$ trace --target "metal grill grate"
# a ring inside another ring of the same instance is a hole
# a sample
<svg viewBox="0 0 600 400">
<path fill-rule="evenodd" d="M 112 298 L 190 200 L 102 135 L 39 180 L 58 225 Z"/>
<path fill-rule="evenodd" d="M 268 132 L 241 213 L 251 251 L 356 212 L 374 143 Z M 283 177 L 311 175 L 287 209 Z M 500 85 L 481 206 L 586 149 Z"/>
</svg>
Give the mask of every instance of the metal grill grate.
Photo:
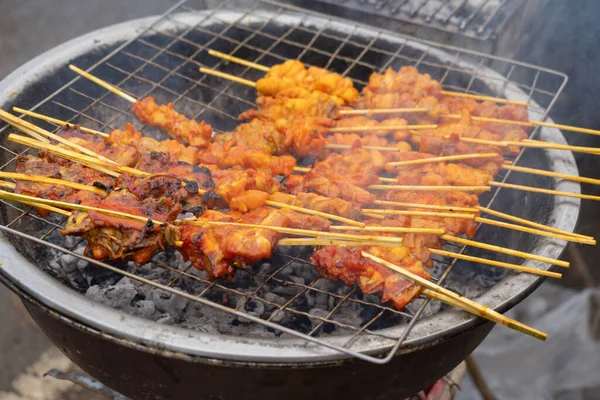
<svg viewBox="0 0 600 400">
<path fill-rule="evenodd" d="M 480 40 L 487 40 L 501 31 L 508 21 L 516 12 L 524 7 L 525 0 L 401 0 L 397 1 L 383 0 L 330 0 L 304 1 L 300 0 L 293 2 L 310 9 L 324 6 L 329 11 L 337 10 L 342 13 L 358 13 L 362 14 L 366 13 L 398 21 L 431 28 Z"/>
<path fill-rule="evenodd" d="M 509 84 L 525 93 L 519 100 L 534 101 L 540 106 L 531 110 L 531 119 L 544 119 L 566 82 L 566 77 L 552 71 L 498 58 L 415 40 L 368 27 L 267 0 L 252 2 L 220 1 L 202 2 L 202 12 L 185 2 L 179 3 L 136 37 L 120 45 L 87 70 L 93 74 L 114 84 L 138 98 L 153 95 L 159 103 L 173 102 L 178 110 L 190 117 L 204 120 L 223 131 L 237 126 L 237 114 L 254 105 L 255 93 L 253 89 L 199 74 L 198 68 L 203 65 L 254 80 L 260 77 L 259 72 L 208 56 L 207 49 L 214 49 L 253 61 L 269 65 L 293 58 L 349 76 L 361 88 L 372 71 L 382 71 L 391 66 L 413 65 L 442 82 L 446 89 L 501 97 Z M 403 344 L 417 321 L 424 313 L 428 304 L 427 300 L 414 312 L 394 310 L 358 293 L 356 289 L 338 287 L 336 291 L 321 289 L 317 275 L 307 282 L 290 279 L 287 271 L 296 268 L 312 268 L 306 261 L 310 249 L 303 248 L 290 253 L 275 253 L 269 269 L 247 268 L 238 273 L 251 276 L 253 285 L 243 292 L 226 283 L 207 281 L 193 269 L 180 270 L 159 263 L 172 277 L 167 285 L 143 281 L 142 265 L 124 269 L 87 259 L 91 263 L 225 312 L 374 363 L 386 363 Z M 157 136 L 161 134 L 138 124 L 131 113 L 129 103 L 83 79 L 75 78 L 30 109 L 91 128 L 108 131 L 131 121 L 146 134 Z M 16 217 L 1 230 L 22 236 L 29 233 L 47 246 L 63 251 L 67 243 L 58 238 L 57 232 L 63 221 L 57 217 L 41 218 L 21 206 L 3 202 L 7 213 Z M 297 305 L 306 291 L 327 295 L 335 305 L 327 315 L 313 315 Z M 373 356 L 358 351 L 357 341 L 364 343 L 373 337 L 384 339 L 386 353 Z M 364 317 L 360 323 L 347 323 L 335 314 L 347 304 L 354 304 Z M 308 318 L 311 322 L 309 329 L 278 324 L 278 315 L 283 313 L 291 313 L 299 318 Z M 292 288 L 284 303 L 273 302 L 264 295 L 274 284 Z M 453 269 L 453 260 L 437 259 L 435 280 L 443 284 Z M 349 338 L 342 347 L 321 340 L 332 327 L 345 331 Z M 254 317 L 244 308 L 248 302 L 260 302 L 272 310 L 268 317 Z M 0 146 L 6 157 L 1 169 L 12 170 L 20 149 L 7 146 Z M 398 334 L 391 336 L 383 328 L 390 323 L 406 327 Z M 202 290 L 193 294 L 187 291 L 189 280 L 202 283 Z M 222 293 L 239 300 L 234 307 L 223 305 Z M 440 50 L 452 55 L 451 61 L 439 61 Z M 490 73 L 483 67 L 491 63 L 503 74 Z M 450 246 L 449 250 L 463 252 L 464 248 Z"/>
</svg>

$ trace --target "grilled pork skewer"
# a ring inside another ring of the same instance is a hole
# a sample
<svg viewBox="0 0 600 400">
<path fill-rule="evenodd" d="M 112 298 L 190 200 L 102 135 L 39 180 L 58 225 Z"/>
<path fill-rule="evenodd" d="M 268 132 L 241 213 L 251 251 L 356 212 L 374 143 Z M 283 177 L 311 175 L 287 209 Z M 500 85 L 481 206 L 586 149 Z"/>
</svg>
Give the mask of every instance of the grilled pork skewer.
<svg viewBox="0 0 600 400">
<path fill-rule="evenodd" d="M 415 67 L 405 66 L 398 71 L 388 68 L 384 74 L 372 73 L 368 84 L 363 90 L 362 96 L 352 104 L 356 108 L 364 109 L 347 110 L 347 115 L 368 114 L 379 114 L 377 110 L 384 110 L 384 114 L 395 113 L 406 113 L 417 116 L 421 113 L 427 113 L 429 118 L 442 116 L 448 118 L 460 119 L 460 114 L 463 109 L 468 109 L 476 113 L 475 119 L 482 124 L 497 125 L 508 125 L 508 128 L 497 127 L 501 130 L 525 128 L 529 129 L 534 126 L 547 126 L 559 129 L 598 135 L 600 131 L 589 129 L 537 121 L 528 121 L 526 108 L 530 105 L 526 102 L 515 101 L 493 97 L 444 91 L 440 83 L 432 79 L 429 74 L 420 74 Z M 305 92 L 311 93 L 320 92 L 319 88 L 314 86 L 314 81 L 306 71 L 303 64 L 295 60 L 290 60 L 270 68 L 219 52 L 209 51 L 212 55 L 265 71 L 267 75 L 261 80 L 253 82 L 206 68 L 200 68 L 201 72 L 218 76 L 261 89 L 275 89 L 274 95 L 284 94 L 289 97 L 290 92 L 300 93 L 300 96 L 306 96 Z M 327 81 L 333 83 L 343 78 L 336 74 L 322 70 L 321 74 L 330 76 Z M 351 81 L 340 86 L 349 89 Z M 449 115 L 448 111 L 453 111 L 458 113 Z M 314 66 L 308 69 L 320 70 Z M 482 100 L 483 104 L 476 101 Z"/>
<path fill-rule="evenodd" d="M 267 73 L 266 78 L 287 77 L 288 75 L 292 75 L 291 80 L 300 81 L 299 77 L 293 76 L 295 71 L 301 69 L 298 61 L 293 60 L 289 60 L 281 64 L 269 67 L 213 50 L 209 50 L 210 55 L 260 70 Z M 485 101 L 492 101 L 501 104 L 511 104 L 528 107 L 528 103 L 524 102 L 514 101 L 496 97 L 483 96 L 449 91 L 441 91 L 441 95 L 459 97 Z M 286 68 L 286 64 L 290 66 L 290 68 Z M 296 69 L 291 68 L 293 65 Z"/>
<path fill-rule="evenodd" d="M 350 272 L 354 276 L 360 276 L 361 289 L 371 292 L 380 292 L 395 304 L 403 306 L 422 290 L 419 286 L 415 287 L 415 284 L 421 285 L 427 288 L 421 292 L 427 296 L 440 300 L 466 311 L 527 334 L 542 340 L 546 339 L 547 335 L 543 333 L 486 308 L 472 301 L 460 296 L 429 281 L 427 273 L 418 269 L 418 264 L 411 264 L 407 258 L 409 254 L 402 251 L 394 253 L 394 261 L 403 261 L 403 268 L 379 257 L 389 255 L 376 250 L 378 257 L 366 251 L 361 250 L 361 256 L 371 261 L 349 264 L 363 269 L 355 269 Z M 73 209 L 81 209 L 87 207 L 74 204 L 54 202 L 50 200 L 35 199 L 27 196 L 13 195 L 0 190 L 0 197 L 27 203 L 33 200 L 40 202 L 46 206 L 50 203 Z M 144 218 L 135 215 L 120 213 L 104 209 L 89 209 L 85 211 L 97 211 L 109 215 L 127 218 L 138 221 Z M 335 271 L 329 269 L 329 264 L 322 262 L 319 266 L 319 270 L 333 277 L 332 273 L 339 273 L 339 265 L 335 265 Z M 148 220 L 147 225 L 163 225 L 160 221 Z M 400 275 L 391 274 L 380 266 L 386 267 Z M 403 276 L 415 283 L 404 282 Z M 184 242 L 177 242 L 176 246 L 181 246 Z M 273 229 L 266 226 L 258 228 Z M 411 272 L 405 268 L 410 266 Z M 369 262 L 374 260 L 376 264 Z M 75 216 L 71 215 L 70 220 Z M 369 282 L 371 286 L 366 286 Z"/>
<path fill-rule="evenodd" d="M 241 204 L 245 207 L 243 201 L 249 202 L 253 205 L 250 207 L 257 207 L 263 204 L 267 204 L 276 206 L 281 207 L 286 205 L 272 200 L 263 201 L 267 197 L 263 194 L 262 194 L 249 191 L 248 194 L 243 197 Z M 418 215 L 421 212 L 410 212 L 406 211 L 401 213 L 406 214 Z M 294 209 L 306 213 L 309 211 L 305 209 L 298 209 L 297 206 L 293 205 Z M 318 201 L 318 204 L 322 205 L 324 201 L 314 198 L 309 201 Z M 328 218 L 338 220 L 343 220 L 340 218 L 334 217 L 329 214 Z M 451 216 L 453 218 L 461 218 L 461 215 L 456 214 Z M 513 227 L 505 224 L 501 225 L 498 223 L 499 226 L 507 227 L 512 229 Z M 485 223 L 495 223 L 490 220 L 486 220 Z M 244 211 L 248 208 L 239 208 Z M 354 220 L 349 222 L 353 224 Z M 30 145 L 36 145 L 30 143 Z M 180 164 L 179 167 L 183 167 Z M 133 172 L 137 172 L 135 169 Z M 361 225 L 358 222 L 357 225 Z M 316 212 L 312 214 L 317 214 Z M 399 214 L 400 212 L 396 212 Z M 482 219 L 479 221 L 483 221 Z"/>
</svg>

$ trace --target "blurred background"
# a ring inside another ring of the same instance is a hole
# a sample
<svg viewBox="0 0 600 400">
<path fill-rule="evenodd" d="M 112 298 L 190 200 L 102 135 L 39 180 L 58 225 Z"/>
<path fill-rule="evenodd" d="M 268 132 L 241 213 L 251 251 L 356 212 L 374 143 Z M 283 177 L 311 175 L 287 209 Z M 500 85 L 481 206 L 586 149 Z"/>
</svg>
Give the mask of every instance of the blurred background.
<svg viewBox="0 0 600 400">
<path fill-rule="evenodd" d="M 597 72 L 600 67 L 600 25 L 596 22 L 600 12 L 600 2 L 592 0 L 513 0 L 483 1 L 488 8 L 498 4 L 503 23 L 499 25 L 497 16 L 493 28 L 451 33 L 428 27 L 426 21 L 415 19 L 416 24 L 395 18 L 388 10 L 414 2 L 422 9 L 428 1 L 338 0 L 311 1 L 295 3 L 428 39 L 495 54 L 561 71 L 569 76 L 568 84 L 550 114 L 556 122 L 599 129 L 600 78 Z M 547 282 L 526 301 L 510 312 L 517 318 L 548 332 L 551 338 L 546 344 L 539 344 L 497 328 L 474 354 L 492 394 L 501 398 L 600 399 L 600 347 L 597 342 L 600 337 L 600 298 L 594 289 L 600 281 L 600 273 L 595 264 L 598 247 L 571 245 L 565 255 L 574 266 L 566 272 L 560 286 Z M 170 0 L 3 0 L 0 16 L 0 79 L 37 55 L 63 42 L 93 30 L 130 19 L 160 14 L 177 2 Z M 69 382 L 41 377 L 51 367 L 67 371 L 76 369 L 35 327 L 19 304 L 7 289 L 0 285 L 0 358 L 3 362 L 0 371 L 0 399 L 93 398 L 93 394 Z M 600 237 L 600 204 L 589 201 L 582 203 L 579 233 Z M 588 155 L 576 154 L 581 176 L 600 178 L 598 159 Z M 567 139 L 574 145 L 600 146 L 600 137 L 566 132 Z M 481 396 L 468 378 L 462 384 L 458 399 L 477 399 Z M 600 196 L 600 186 L 583 185 L 583 192 Z M 352 4 L 361 10 L 360 14 L 352 10 Z"/>
</svg>

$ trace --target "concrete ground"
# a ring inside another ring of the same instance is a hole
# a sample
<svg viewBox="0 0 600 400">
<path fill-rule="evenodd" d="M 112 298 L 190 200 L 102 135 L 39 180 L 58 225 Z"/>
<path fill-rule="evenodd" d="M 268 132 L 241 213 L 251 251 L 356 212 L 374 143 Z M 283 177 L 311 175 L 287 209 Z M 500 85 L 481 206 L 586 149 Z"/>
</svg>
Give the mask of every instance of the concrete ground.
<svg viewBox="0 0 600 400">
<path fill-rule="evenodd" d="M 0 16 L 0 78 L 6 75 L 23 63 L 40 53 L 64 41 L 101 27 L 126 20 L 161 13 L 173 4 L 173 0 L 3 0 Z M 598 80 L 593 78 L 596 74 L 596 64 L 597 25 L 595 17 L 600 6 L 592 0 L 583 1 L 576 7 L 569 7 L 569 1 L 554 2 L 541 37 L 532 49 L 526 49 L 520 53 L 519 59 L 540 64 L 566 72 L 572 77 L 563 98 L 565 102 L 558 104 L 563 111 L 558 117 L 561 122 L 594 127 L 596 121 L 588 119 L 597 115 L 590 109 L 596 105 Z M 0 391 L 0 399 L 93 399 L 95 395 L 73 384 L 51 378 L 42 378 L 43 373 L 52 368 L 68 371 L 76 369 L 35 327 L 19 304 L 7 289 L 0 285 Z M 587 176 L 599 174 L 598 170 L 585 160 L 579 160 Z M 590 202 L 586 207 L 594 206 L 594 210 L 589 210 L 590 220 L 597 220 L 598 204 Z M 582 62 L 576 61 L 579 56 Z"/>
</svg>

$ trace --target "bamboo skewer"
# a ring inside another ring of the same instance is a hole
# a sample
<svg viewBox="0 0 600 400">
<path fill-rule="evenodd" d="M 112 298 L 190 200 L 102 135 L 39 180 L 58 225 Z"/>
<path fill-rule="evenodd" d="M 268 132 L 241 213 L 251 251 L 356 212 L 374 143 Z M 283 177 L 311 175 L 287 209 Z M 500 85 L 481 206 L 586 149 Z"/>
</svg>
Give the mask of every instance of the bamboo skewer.
<svg viewBox="0 0 600 400">
<path fill-rule="evenodd" d="M 530 105 L 526 102 L 511 100 L 495 97 L 471 94 L 467 93 L 446 91 L 441 91 L 442 95 L 455 97 L 470 98 L 475 100 L 486 101 L 494 102 L 500 104 L 507 104 L 528 107 Z"/>
<path fill-rule="evenodd" d="M 530 105 L 525 102 L 516 101 L 494 97 L 484 96 L 458 92 L 442 91 L 442 95 L 468 98 L 472 98 L 476 100 L 489 101 L 493 101 L 498 103 L 518 105 L 527 107 Z M 224 59 L 228 61 L 236 63 L 265 72 L 268 72 L 271 68 L 263 65 L 217 51 L 213 50 L 209 50 L 208 53 L 213 56 Z"/>
<path fill-rule="evenodd" d="M 262 228 L 276 231 L 282 233 L 304 236 L 323 237 L 328 237 L 337 239 L 370 240 L 379 240 L 383 242 L 395 242 L 402 245 L 402 238 L 385 236 L 375 236 L 340 234 L 329 232 L 322 232 L 309 230 L 281 227 L 276 227 L 257 224 L 249 224 L 233 222 L 211 221 L 199 221 L 195 220 L 182 220 L 181 223 L 187 223 L 199 226 L 233 226 L 253 228 Z M 460 238 L 445 234 L 440 236 L 441 239 L 488 250 L 523 258 L 530 259 L 568 268 L 571 265 L 567 262 L 550 258 L 488 244 Z"/>
<path fill-rule="evenodd" d="M 441 218 L 456 218 L 469 219 L 479 223 L 486 224 L 546 237 L 583 244 L 596 245 L 595 239 L 570 235 L 566 235 L 561 233 L 550 232 L 546 230 L 526 227 L 486 218 L 479 217 L 475 214 L 439 213 L 413 214 L 409 212 L 405 214 L 401 211 L 395 210 L 376 210 L 378 214 L 389 215 L 420 215 Z M 391 233 L 398 233 L 407 232 L 412 229 L 419 229 L 417 228 L 402 228 L 383 226 L 366 226 L 360 230 Z M 333 226 L 329 229 L 338 230 L 357 230 L 352 226 Z M 374 210 L 364 210 L 368 213 L 374 213 Z M 415 231 L 412 233 L 425 233 L 423 232 Z M 437 232 L 428 232 L 432 234 Z M 398 214 L 394 213 L 394 211 L 398 212 Z"/>
<path fill-rule="evenodd" d="M 77 125 L 71 123 L 48 116 L 31 111 L 27 110 L 17 107 L 13 107 L 13 111 L 19 113 L 39 119 L 50 122 L 54 124 L 59 126 L 72 125 Z M 99 136 L 108 137 L 109 134 L 99 131 L 88 128 L 78 125 L 80 130 L 87 133 L 101 135 Z"/>
<path fill-rule="evenodd" d="M 100 208 L 78 204 L 40 198 L 24 195 L 12 193 L 0 190 L 0 198 L 2 198 L 19 202 L 27 202 L 38 203 L 64 209 L 83 211 L 87 212 L 92 211 L 100 212 L 104 214 L 127 218 L 146 223 L 150 222 L 159 226 L 163 226 L 167 223 L 150 219 L 146 217 Z"/>
<path fill-rule="evenodd" d="M 92 81 L 102 87 L 119 96 L 132 103 L 136 103 L 137 99 L 123 91 L 108 83 L 71 64 L 69 65 L 69 69 L 86 78 Z"/>
<path fill-rule="evenodd" d="M 398 215 L 421 216 L 430 217 L 447 218 L 476 219 L 476 214 L 470 213 L 437 212 L 427 211 L 397 210 L 392 210 L 370 209 L 363 209 L 363 212 L 375 214 L 392 215 Z"/>
<path fill-rule="evenodd" d="M 224 73 L 213 69 L 201 67 L 198 69 L 203 73 L 225 79 L 251 87 L 256 88 L 256 83 L 253 81 L 235 76 L 230 74 Z"/>
<path fill-rule="evenodd" d="M 502 168 L 508 170 L 550 177 L 572 181 L 590 184 L 596 185 L 600 185 L 600 179 L 596 179 L 577 176 L 539 169 L 503 164 Z"/>
<path fill-rule="evenodd" d="M 452 191 L 475 192 L 483 192 L 491 190 L 490 186 L 428 186 L 406 185 L 370 185 L 366 188 L 374 190 L 384 190 L 407 191 Z"/>
<path fill-rule="evenodd" d="M 429 290 L 423 294 L 430 295 L 430 291 L 440 295 L 434 297 L 442 301 L 449 297 L 454 304 L 460 305 L 465 310 L 508 327 L 530 335 L 541 340 L 545 340 L 547 336 L 545 333 L 541 332 L 509 318 L 497 312 L 433 283 L 394 264 L 363 251 L 362 256 L 389 268 Z"/>
<path fill-rule="evenodd" d="M 376 132 L 383 131 L 385 132 L 390 131 L 413 130 L 423 130 L 436 129 L 438 125 L 432 124 L 428 124 L 424 125 L 380 125 L 375 127 L 367 126 L 343 127 L 335 127 L 328 130 L 329 133 L 350 133 L 369 132 L 371 131 Z"/>
<path fill-rule="evenodd" d="M 587 147 L 566 145 L 546 142 L 526 140 L 520 141 L 497 141 L 463 137 L 459 137 L 459 140 L 468 143 L 479 144 L 505 148 L 512 146 L 526 148 L 552 149 L 561 150 L 591 154 L 600 155 L 600 149 L 593 147 Z M 374 150 L 384 152 L 399 152 L 398 148 L 390 146 L 389 147 L 377 146 L 362 146 L 363 149 L 368 150 Z M 329 143 L 325 145 L 325 148 L 336 150 L 347 150 L 352 149 L 352 145 L 334 144 Z M 361 127 L 361 131 L 368 131 L 368 130 Z M 445 139 L 449 139 L 449 137 L 445 137 Z"/>
<path fill-rule="evenodd" d="M 407 233 L 430 234 L 436 234 L 441 235 L 445 233 L 445 230 L 440 228 L 423 228 L 401 227 L 370 226 L 365 226 L 358 229 L 353 226 L 331 226 L 330 229 L 333 230 L 347 230 L 376 232 L 397 233 Z"/>
<path fill-rule="evenodd" d="M 485 188 L 489 188 L 489 186 L 503 187 L 512 189 L 553 195 L 600 201 L 600 196 L 588 195 L 540 188 L 529 186 L 492 181 L 488 181 L 488 186 L 413 186 L 415 191 L 423 191 L 434 190 L 441 191 L 445 190 L 466 191 L 481 191 Z M 369 185 L 367 189 L 384 190 L 410 190 L 411 186 L 403 185 L 391 185 Z M 389 181 L 393 178 L 385 178 Z M 440 188 L 438 189 L 426 189 L 428 188 Z M 447 189 L 452 187 L 457 189 Z M 460 189 L 461 188 L 466 188 L 466 190 Z"/>
<path fill-rule="evenodd" d="M 479 211 L 478 208 L 472 207 L 459 207 L 439 205 L 423 204 L 418 203 L 400 202 L 381 200 L 375 200 L 374 203 L 375 204 L 387 206 L 392 206 L 408 208 L 414 208 L 431 209 L 448 211 L 463 212 L 471 212 L 476 213 Z"/>
<path fill-rule="evenodd" d="M 461 244 L 501 253 L 514 256 L 521 258 L 529 259 L 546 263 L 567 268 L 571 265 L 569 262 L 559 260 L 524 252 L 514 250 L 475 241 L 456 237 L 448 235 L 443 235 L 440 237 L 444 240 Z"/>
<path fill-rule="evenodd" d="M 215 50 L 209 49 L 208 51 L 209 55 L 224 59 L 228 61 L 232 62 L 252 68 L 259 70 L 263 72 L 268 72 L 271 68 L 254 62 L 248 61 L 244 59 L 229 55 Z"/>
<path fill-rule="evenodd" d="M 460 259 L 472 262 L 508 269 L 514 270 L 535 275 L 544 276 L 558 279 L 562 278 L 562 274 L 535 268 L 526 267 L 519 265 L 496 261 L 438 249 L 429 248 L 428 251 L 433 254 L 453 258 Z M 278 245 L 287 246 L 323 246 L 327 245 L 363 247 L 367 246 L 388 247 L 393 247 L 396 245 L 390 244 L 381 244 L 376 242 L 366 241 L 352 241 L 335 239 L 319 238 L 285 238 L 278 241 Z"/>
<path fill-rule="evenodd" d="M 521 272 L 560 279 L 562 278 L 562 274 L 550 271 L 530 267 L 526 267 L 516 264 L 514 264 L 467 255 L 459 253 L 446 251 L 440 249 L 428 248 L 429 252 L 436 255 L 464 260 L 481 264 L 489 265 L 502 268 L 515 270 Z"/>
<path fill-rule="evenodd" d="M 301 236 L 322 237 L 341 239 L 360 240 L 362 239 L 376 241 L 383 243 L 394 243 L 399 246 L 402 245 L 402 238 L 398 237 L 382 236 L 375 236 L 348 234 L 333 232 L 302 229 L 256 224 L 250 224 L 234 222 L 212 221 L 199 221 L 194 218 L 181 220 L 181 223 L 204 227 L 215 226 L 231 226 L 272 230 L 281 233 Z"/>
<path fill-rule="evenodd" d="M 34 182 L 51 185 L 60 185 L 70 187 L 77 190 L 82 190 L 97 194 L 104 195 L 107 193 L 104 190 L 91 186 L 68 181 L 64 180 L 32 175 L 27 174 L 6 172 L 0 171 L 0 178 L 17 180 Z"/>
<path fill-rule="evenodd" d="M 45 204 L 41 204 L 36 202 L 22 201 L 21 203 L 35 208 L 42 209 L 61 215 L 66 216 L 70 216 L 71 214 L 70 212 L 51 206 Z M 16 186 L 14 183 L 0 180 L 0 188 L 15 190 Z"/>
<path fill-rule="evenodd" d="M 487 117 L 471 116 L 471 120 L 482 122 L 498 123 L 508 125 L 512 125 L 526 127 L 540 126 L 545 127 L 557 128 L 557 129 L 596 135 L 600 135 L 600 131 L 591 129 L 572 126 L 538 121 L 521 121 L 493 118 Z M 463 117 L 458 114 L 443 114 L 439 116 L 444 118 L 459 119 Z"/>
<path fill-rule="evenodd" d="M 363 227 L 366 225 L 364 223 L 343 217 L 314 210 L 302 207 L 291 205 L 270 200 L 266 200 L 265 204 L 273 207 L 282 208 L 287 208 L 291 210 L 330 219 L 336 221 L 346 223 L 355 226 L 359 227 Z"/>
<path fill-rule="evenodd" d="M 495 158 L 499 156 L 499 153 L 476 153 L 472 154 L 466 154 L 447 156 L 434 157 L 411 160 L 404 161 L 390 162 L 386 163 L 386 166 L 400 166 L 417 165 L 430 163 L 437 162 L 443 162 L 465 160 L 472 159 L 491 158 Z"/>
<path fill-rule="evenodd" d="M 337 111 L 337 114 L 341 116 L 364 115 L 369 116 L 374 115 L 385 114 L 389 114 L 391 113 L 396 114 L 417 113 L 426 112 L 430 110 L 427 108 L 383 108 L 381 109 L 342 109 Z"/>
<path fill-rule="evenodd" d="M 384 152 L 397 152 L 400 150 L 397 148 L 392 147 L 374 146 L 361 146 L 362 149 L 369 150 L 374 150 Z M 341 150 L 349 150 L 354 148 L 350 145 L 328 143 L 324 146 L 326 149 Z"/>
<path fill-rule="evenodd" d="M 500 227 L 524 232 L 533 234 L 557 239 L 566 241 L 579 243 L 581 244 L 596 245 L 596 240 L 592 239 L 582 238 L 577 236 L 567 235 L 555 233 L 533 228 L 529 228 L 513 224 L 503 222 L 481 217 L 477 217 L 473 219 L 477 222 Z"/>
<path fill-rule="evenodd" d="M 37 126 L 8 113 L 4 110 L 0 110 L 0 119 L 6 122 L 39 140 L 39 141 L 48 143 L 48 140 L 43 138 L 49 138 L 78 151 L 80 153 L 98 158 L 108 163 L 114 164 L 113 161 L 99 154 L 93 152 L 86 148 L 52 133 L 49 132 Z M 42 137 L 40 141 L 40 136 Z"/>
<path fill-rule="evenodd" d="M 492 215 L 525 225 L 531 226 L 543 230 L 560 234 L 567 236 L 573 236 L 583 238 L 583 239 L 594 240 L 594 237 L 579 234 L 562 230 L 545 225 L 533 222 L 529 220 L 522 218 L 516 217 L 512 215 L 504 213 L 481 206 L 476 206 L 477 210 Z"/>
<path fill-rule="evenodd" d="M 18 135 L 10 134 L 7 140 L 30 147 L 49 151 L 62 157 L 68 160 L 75 160 L 89 167 L 112 176 L 115 177 L 119 177 L 120 173 L 115 171 L 124 172 L 120 166 L 116 164 L 111 164 L 105 163 L 101 160 L 65 149 L 63 148 Z"/>
<path fill-rule="evenodd" d="M 587 195 L 554 190 L 513 184 L 491 181 L 493 182 L 489 182 L 490 185 L 500 187 L 512 189 L 528 191 L 532 192 L 537 193 L 549 194 L 557 196 L 562 196 L 575 198 L 591 200 L 600 201 L 600 196 Z"/>
</svg>

